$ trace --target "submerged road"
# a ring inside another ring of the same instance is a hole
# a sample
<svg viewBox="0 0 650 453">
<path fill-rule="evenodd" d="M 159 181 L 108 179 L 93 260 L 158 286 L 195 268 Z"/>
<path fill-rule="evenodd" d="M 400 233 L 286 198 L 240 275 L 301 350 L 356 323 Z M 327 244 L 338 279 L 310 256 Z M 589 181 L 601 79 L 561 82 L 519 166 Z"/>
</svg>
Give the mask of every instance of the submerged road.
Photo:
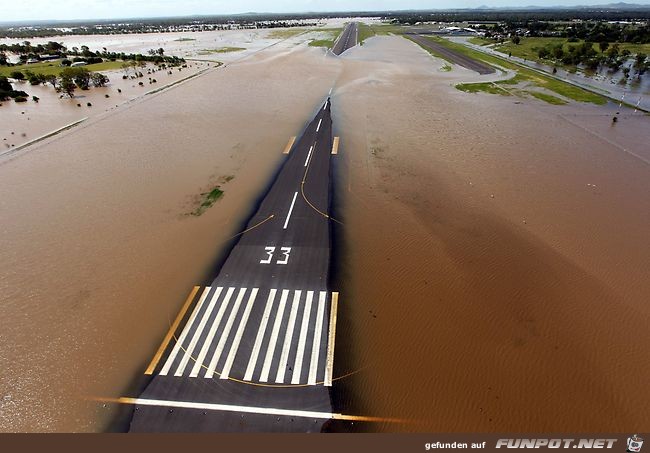
<svg viewBox="0 0 650 453">
<path fill-rule="evenodd" d="M 139 398 L 129 400 L 135 407 L 130 429 L 137 432 L 188 431 L 238 432 L 247 431 L 282 431 L 301 432 L 320 431 L 324 423 L 333 416 L 329 392 L 332 381 L 338 294 L 328 288 L 331 218 L 327 215 L 330 199 L 330 159 L 338 150 L 338 138 L 332 139 L 331 103 L 328 98 L 298 140 L 287 145 L 285 162 L 267 194 L 210 286 L 195 287 L 146 372 L 153 377 Z"/>
<path fill-rule="evenodd" d="M 454 63 L 476 72 L 482 75 L 494 73 L 495 69 L 488 65 L 446 47 L 426 37 L 416 34 L 409 34 L 409 37 L 418 44 L 429 49 L 434 53 Z"/>
<path fill-rule="evenodd" d="M 347 50 L 357 45 L 358 39 L 358 23 L 352 22 L 347 25 L 334 44 L 332 48 L 332 52 L 336 55 L 340 55 Z"/>
</svg>

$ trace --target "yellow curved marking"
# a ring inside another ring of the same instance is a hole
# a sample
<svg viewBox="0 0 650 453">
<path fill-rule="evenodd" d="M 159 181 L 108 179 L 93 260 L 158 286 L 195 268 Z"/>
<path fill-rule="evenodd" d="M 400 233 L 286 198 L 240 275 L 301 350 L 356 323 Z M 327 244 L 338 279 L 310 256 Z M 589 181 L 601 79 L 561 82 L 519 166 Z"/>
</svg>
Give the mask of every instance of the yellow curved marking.
<svg viewBox="0 0 650 453">
<path fill-rule="evenodd" d="M 306 181 L 309 170 L 311 166 L 312 161 L 315 160 L 313 154 L 312 157 L 309 161 L 304 173 L 303 178 L 301 184 L 301 194 L 305 202 L 315 211 L 324 217 L 332 220 L 342 225 L 344 224 L 335 218 L 320 210 L 312 204 L 306 196 L 304 189 L 304 185 Z M 316 154 L 316 147 L 314 147 L 313 153 Z"/>
<path fill-rule="evenodd" d="M 261 226 L 261 225 L 275 217 L 273 213 L 270 216 L 253 226 L 227 239 L 228 240 L 229 240 L 233 239 L 250 231 Z"/>
</svg>

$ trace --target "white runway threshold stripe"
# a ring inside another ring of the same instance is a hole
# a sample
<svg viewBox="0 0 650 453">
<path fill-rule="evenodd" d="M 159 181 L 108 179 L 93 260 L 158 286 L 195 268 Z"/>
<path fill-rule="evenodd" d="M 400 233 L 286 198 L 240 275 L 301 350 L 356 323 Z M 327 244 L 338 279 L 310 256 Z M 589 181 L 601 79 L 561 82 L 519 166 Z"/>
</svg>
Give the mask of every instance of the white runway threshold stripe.
<svg viewBox="0 0 650 453">
<path fill-rule="evenodd" d="M 185 338 L 188 334 L 193 323 L 197 315 L 211 288 L 212 287 L 207 286 L 204 290 L 196 306 L 182 332 L 180 336 L 177 340 L 168 358 L 159 374 L 162 375 L 167 375 L 178 353 Z"/>
<path fill-rule="evenodd" d="M 338 299 L 338 292 L 332 292 L 330 316 L 329 331 L 326 364 L 324 383 L 325 386 L 332 386 L 335 341 Z"/>
<path fill-rule="evenodd" d="M 198 298 L 199 286 L 193 292 L 197 297 L 196 305 L 188 315 L 187 323 L 182 329 L 159 374 L 165 376 L 228 380 L 243 381 L 260 384 L 291 386 L 318 385 L 332 386 L 334 369 L 334 355 L 339 293 L 322 290 L 241 288 L 224 286 L 205 287 Z M 258 297 L 263 298 L 266 305 L 256 310 Z"/>
</svg>

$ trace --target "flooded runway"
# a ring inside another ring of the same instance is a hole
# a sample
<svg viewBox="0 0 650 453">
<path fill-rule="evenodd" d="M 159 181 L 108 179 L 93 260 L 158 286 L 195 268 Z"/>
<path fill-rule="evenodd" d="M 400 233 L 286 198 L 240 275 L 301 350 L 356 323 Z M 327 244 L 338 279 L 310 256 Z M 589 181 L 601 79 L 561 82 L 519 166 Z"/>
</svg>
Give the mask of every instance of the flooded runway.
<svg viewBox="0 0 650 453">
<path fill-rule="evenodd" d="M 408 419 L 408 424 L 374 424 L 366 429 L 390 431 L 648 431 L 650 392 L 644 384 L 650 372 L 648 357 L 650 215 L 647 117 L 624 111 L 615 127 L 610 126 L 615 107 L 549 106 L 538 101 L 459 92 L 452 84 L 483 79 L 463 67 L 441 73 L 442 64 L 411 42 L 398 37 L 376 37 L 334 59 L 304 45 L 261 52 L 247 60 L 208 73 L 171 90 L 124 107 L 0 163 L 1 217 L 0 322 L 0 431 L 101 431 L 109 428 L 117 412 L 85 398 L 126 396 L 142 373 L 192 286 L 208 281 L 224 242 L 237 231 L 276 169 L 288 139 L 298 134 L 333 84 L 333 134 L 342 137 L 335 170 L 336 206 L 345 226 L 338 231 L 337 274 L 342 301 L 338 311 L 336 376 L 355 373 L 338 381 L 338 403 L 347 413 Z M 190 216 L 200 195 L 219 184 L 225 196 L 199 217 Z"/>
</svg>

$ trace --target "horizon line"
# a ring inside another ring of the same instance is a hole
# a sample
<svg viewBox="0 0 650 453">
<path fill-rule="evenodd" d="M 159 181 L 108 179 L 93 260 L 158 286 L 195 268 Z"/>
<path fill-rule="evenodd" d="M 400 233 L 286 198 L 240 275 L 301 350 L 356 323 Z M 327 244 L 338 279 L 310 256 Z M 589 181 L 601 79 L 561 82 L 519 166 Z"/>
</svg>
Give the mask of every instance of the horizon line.
<svg viewBox="0 0 650 453">
<path fill-rule="evenodd" d="M 307 15 L 311 14 L 318 15 L 333 15 L 340 14 L 344 16 L 357 13 L 362 17 L 365 13 L 369 17 L 378 17 L 393 13 L 463 11 L 496 11 L 557 10 L 569 11 L 587 8 L 609 7 L 609 9 L 616 9 L 616 5 L 646 9 L 650 10 L 650 1 L 646 3 L 612 2 L 600 4 L 583 4 L 566 6 L 558 5 L 541 6 L 532 4 L 524 6 L 494 6 L 482 5 L 477 7 L 455 8 L 418 8 L 379 10 L 343 10 L 319 11 L 256 12 L 251 11 L 232 13 L 204 13 L 157 16 L 132 16 L 110 17 L 98 17 L 63 19 L 20 19 L 5 21 L 0 21 L 0 26 L 39 24 L 69 23 L 91 21 L 108 21 L 123 20 L 127 21 L 142 20 L 172 19 L 247 16 L 248 15 L 271 15 L 278 16 Z"/>
</svg>

